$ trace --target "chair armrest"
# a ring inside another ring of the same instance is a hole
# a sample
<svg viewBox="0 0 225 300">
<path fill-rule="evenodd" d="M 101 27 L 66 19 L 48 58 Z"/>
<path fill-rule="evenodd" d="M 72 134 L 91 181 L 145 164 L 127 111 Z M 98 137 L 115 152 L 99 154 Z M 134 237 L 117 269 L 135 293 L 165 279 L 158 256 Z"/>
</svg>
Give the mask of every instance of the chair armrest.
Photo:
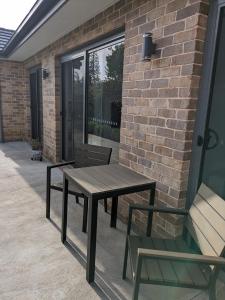
<svg viewBox="0 0 225 300">
<path fill-rule="evenodd" d="M 131 210 L 139 210 L 151 212 L 157 212 L 166 213 L 182 215 L 186 215 L 188 214 L 188 210 L 184 209 L 168 208 L 163 208 L 157 207 L 159 208 L 152 206 L 145 206 L 133 204 L 129 206 L 130 211 Z"/>
<path fill-rule="evenodd" d="M 70 161 L 68 162 L 55 164 L 53 165 L 47 166 L 47 169 L 51 169 L 60 167 L 65 166 L 72 164 L 75 164 L 75 161 Z"/>
<path fill-rule="evenodd" d="M 181 215 L 187 215 L 188 213 L 189 212 L 185 209 L 166 208 L 159 208 L 152 206 L 146 205 L 146 206 L 135 204 L 130 204 L 129 207 L 128 225 L 127 228 L 127 235 L 129 235 L 131 230 L 131 225 L 133 212 L 134 210 L 138 210 L 145 211 L 150 213 L 157 212 L 174 214 Z"/>
<path fill-rule="evenodd" d="M 179 252 L 163 251 L 159 250 L 145 249 L 139 248 L 138 251 L 138 256 L 147 258 L 152 259 L 170 260 L 175 261 L 179 261 L 195 263 L 202 264 L 211 265 L 215 265 L 213 266 L 219 265 L 225 267 L 225 258 L 220 257 L 208 256 L 197 254 L 183 253 Z"/>
</svg>

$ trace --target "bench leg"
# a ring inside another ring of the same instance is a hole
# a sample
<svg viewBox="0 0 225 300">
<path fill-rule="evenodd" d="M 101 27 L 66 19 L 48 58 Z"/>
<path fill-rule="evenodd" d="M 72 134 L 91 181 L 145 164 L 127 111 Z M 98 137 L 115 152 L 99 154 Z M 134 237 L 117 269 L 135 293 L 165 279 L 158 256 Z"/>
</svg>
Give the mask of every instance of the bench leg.
<svg viewBox="0 0 225 300">
<path fill-rule="evenodd" d="M 82 230 L 85 234 L 87 231 L 87 224 L 88 208 L 88 198 L 84 197 L 84 201 L 83 214 L 83 219 Z"/>
<path fill-rule="evenodd" d="M 122 279 L 126 279 L 127 264 L 128 256 L 128 241 L 126 237 L 125 253 L 124 256 L 123 271 L 122 275 Z"/>
<path fill-rule="evenodd" d="M 107 198 L 104 198 L 104 209 L 107 214 L 108 209 L 107 204 Z"/>
<path fill-rule="evenodd" d="M 138 300 L 138 297 L 140 285 L 140 279 L 142 264 L 142 258 L 140 257 L 138 257 L 137 265 L 136 270 L 136 274 L 134 284 L 133 299 L 131 300 Z"/>
<path fill-rule="evenodd" d="M 80 197 L 76 196 L 75 195 L 76 203 L 79 204 L 79 198 Z"/>
<path fill-rule="evenodd" d="M 46 191 L 46 218 L 49 219 L 50 219 L 50 201 L 51 191 L 50 187 L 51 181 L 51 169 L 47 167 L 47 176 Z"/>
</svg>

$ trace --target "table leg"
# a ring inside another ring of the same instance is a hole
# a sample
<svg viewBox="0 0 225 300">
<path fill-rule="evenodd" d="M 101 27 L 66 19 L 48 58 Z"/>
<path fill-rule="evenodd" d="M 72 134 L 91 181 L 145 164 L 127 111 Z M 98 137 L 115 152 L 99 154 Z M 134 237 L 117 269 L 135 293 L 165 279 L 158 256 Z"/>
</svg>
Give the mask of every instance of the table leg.
<svg viewBox="0 0 225 300">
<path fill-rule="evenodd" d="M 146 235 L 150 237 L 151 235 L 152 226 L 153 216 L 153 212 L 149 212 L 148 214 L 148 218 Z M 151 188 L 150 190 L 150 194 L 149 205 L 153 206 L 154 205 L 155 197 L 155 192 L 156 184 L 154 183 Z"/>
<path fill-rule="evenodd" d="M 88 216 L 88 231 L 87 252 L 87 257 L 86 276 L 86 280 L 90 283 L 94 282 L 95 272 L 95 265 L 96 249 L 96 245 L 97 225 L 98 203 L 98 200 L 93 200 L 90 198 L 88 202 L 89 202 Z"/>
<path fill-rule="evenodd" d="M 111 221 L 110 226 L 116 228 L 117 219 L 117 215 L 118 201 L 118 196 L 114 196 L 113 198 L 112 196 L 112 201 L 111 216 Z"/>
<path fill-rule="evenodd" d="M 50 204 L 51 188 L 50 189 L 51 182 L 51 171 L 50 167 L 47 167 L 47 178 L 46 193 L 46 218 L 50 219 Z"/>
<path fill-rule="evenodd" d="M 63 192 L 62 209 L 62 221 L 61 240 L 63 244 L 66 240 L 67 222 L 68 203 L 68 181 L 64 175 L 63 182 Z"/>
<path fill-rule="evenodd" d="M 88 198 L 86 197 L 84 197 L 84 201 L 83 214 L 83 219 L 82 232 L 86 233 L 87 231 L 87 224 L 88 208 Z"/>
</svg>

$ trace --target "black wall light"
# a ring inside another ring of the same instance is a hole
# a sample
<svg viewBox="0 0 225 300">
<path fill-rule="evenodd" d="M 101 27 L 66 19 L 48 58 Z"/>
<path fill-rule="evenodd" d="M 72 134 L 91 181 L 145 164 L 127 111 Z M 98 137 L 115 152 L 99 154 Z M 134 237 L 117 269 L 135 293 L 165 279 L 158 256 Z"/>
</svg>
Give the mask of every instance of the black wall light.
<svg viewBox="0 0 225 300">
<path fill-rule="evenodd" d="M 152 34 L 150 33 L 144 33 L 143 36 L 143 55 L 142 57 L 143 61 L 148 61 L 152 58 L 151 57 L 155 52 L 156 45 L 153 42 L 152 38 Z"/>
<path fill-rule="evenodd" d="M 47 69 L 42 69 L 42 79 L 44 80 L 48 78 L 49 77 L 49 73 Z"/>
</svg>

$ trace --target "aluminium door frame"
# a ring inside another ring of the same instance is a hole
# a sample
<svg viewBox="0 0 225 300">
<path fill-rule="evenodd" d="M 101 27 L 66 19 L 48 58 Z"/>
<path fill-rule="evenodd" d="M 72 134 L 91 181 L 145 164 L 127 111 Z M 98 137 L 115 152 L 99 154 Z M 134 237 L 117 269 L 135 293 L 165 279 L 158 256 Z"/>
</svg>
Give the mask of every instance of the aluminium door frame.
<svg viewBox="0 0 225 300">
<path fill-rule="evenodd" d="M 83 81 L 84 79 L 83 88 L 83 131 L 82 136 L 83 134 L 82 140 L 84 144 L 85 138 L 85 108 L 86 90 L 86 57 L 86 53 L 87 52 L 83 51 L 79 53 L 78 53 L 74 59 L 71 61 L 74 62 L 74 60 L 79 58 L 82 57 L 84 58 L 84 68 Z M 73 100 L 74 98 L 74 81 L 72 81 L 72 90 Z M 74 68 L 72 68 L 72 77 L 74 74 Z M 73 140 L 74 138 L 74 125 L 73 127 Z M 73 113 L 74 111 L 74 101 L 73 103 Z M 74 149 L 74 139 L 73 141 L 73 151 Z"/>
<path fill-rule="evenodd" d="M 206 38 L 204 50 L 203 65 L 202 77 L 201 77 L 197 111 L 195 127 L 193 135 L 192 155 L 191 159 L 189 176 L 188 183 L 188 191 L 187 195 L 186 208 L 189 208 L 191 206 L 200 184 L 205 148 L 205 135 L 209 117 L 211 100 L 212 93 L 212 89 L 214 82 L 215 68 L 215 64 L 217 56 L 217 50 L 218 40 L 220 36 L 220 31 L 221 13 L 223 8 L 225 8 L 225 0 L 210 0 L 210 9 L 208 18 L 208 22 Z"/>
<path fill-rule="evenodd" d="M 30 77 L 32 74 L 36 74 L 36 92 L 39 94 L 35 96 L 38 98 L 38 113 L 37 111 L 38 117 L 38 123 L 39 121 L 38 132 L 39 136 L 38 137 L 42 145 L 43 143 L 43 107 L 42 88 L 42 74 L 41 72 L 42 68 L 41 64 L 39 64 L 35 66 L 30 68 L 29 71 L 29 79 L 30 97 L 30 104 L 31 122 L 31 137 L 32 135 L 32 117 L 31 100 L 32 102 L 31 95 L 31 84 Z M 42 106 L 41 111 L 42 109 L 42 114 L 40 114 L 40 106 Z M 40 72 L 40 74 L 37 73 Z"/>
</svg>

